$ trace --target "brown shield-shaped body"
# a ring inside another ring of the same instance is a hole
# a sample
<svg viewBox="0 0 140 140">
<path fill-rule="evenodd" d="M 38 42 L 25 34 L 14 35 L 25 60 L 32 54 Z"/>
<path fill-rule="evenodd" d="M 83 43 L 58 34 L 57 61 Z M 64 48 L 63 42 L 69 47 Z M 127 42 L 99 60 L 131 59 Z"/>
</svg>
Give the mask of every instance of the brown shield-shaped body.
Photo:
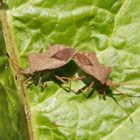
<svg viewBox="0 0 140 140">
<path fill-rule="evenodd" d="M 23 71 L 20 73 L 27 74 L 31 74 L 35 72 L 46 70 L 49 70 L 58 68 L 65 65 L 66 64 L 73 58 L 76 53 L 75 49 L 67 47 L 68 46 L 62 45 L 53 45 L 49 47 L 47 53 L 34 53 L 29 55 L 28 57 L 29 63 L 29 67 L 28 67 Z"/>
<path fill-rule="evenodd" d="M 86 73 L 94 77 L 98 80 L 103 84 L 105 84 L 107 82 L 108 78 L 112 71 L 112 68 L 110 67 L 106 67 L 102 64 L 100 64 L 97 58 L 95 53 L 93 52 L 94 53 L 87 52 L 83 52 L 85 53 L 77 53 L 74 58 L 78 66 Z"/>
</svg>

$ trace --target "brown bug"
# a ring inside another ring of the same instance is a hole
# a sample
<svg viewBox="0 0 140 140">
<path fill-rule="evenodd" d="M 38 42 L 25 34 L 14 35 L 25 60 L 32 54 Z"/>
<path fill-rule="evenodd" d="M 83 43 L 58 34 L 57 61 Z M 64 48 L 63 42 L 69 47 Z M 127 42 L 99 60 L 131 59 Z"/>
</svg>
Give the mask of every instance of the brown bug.
<svg viewBox="0 0 140 140">
<path fill-rule="evenodd" d="M 102 64 L 100 64 L 96 56 L 96 53 L 94 52 L 90 53 L 92 52 L 85 52 L 81 53 L 77 53 L 74 57 L 74 59 L 78 66 L 87 74 L 91 76 L 97 81 L 100 86 L 99 85 L 99 90 L 98 90 L 101 95 L 104 95 L 105 98 L 106 94 L 105 89 L 108 87 L 110 87 L 114 89 L 118 92 L 124 95 L 128 98 L 127 94 L 121 92 L 114 87 L 122 85 L 118 83 L 113 83 L 111 79 L 109 79 L 109 77 L 112 71 L 112 68 L 111 67 L 107 67 Z M 95 84 L 93 80 L 92 81 L 88 87 L 86 88 L 89 89 L 96 85 Z M 131 100 L 130 99 L 131 103 L 132 104 L 133 104 Z"/>
<path fill-rule="evenodd" d="M 31 80 L 33 75 L 33 74 L 41 72 L 45 70 L 51 71 L 49 70 L 54 70 L 67 64 L 68 63 L 69 63 L 76 53 L 76 50 L 72 48 L 70 48 L 64 45 L 60 45 L 56 44 L 57 45 L 53 45 L 49 47 L 47 53 L 37 53 L 29 54 L 28 58 L 29 64 L 29 66 L 24 70 L 20 68 L 20 73 L 24 75 L 26 78 L 26 76 L 29 77 L 25 82 L 27 82 Z M 39 79 L 39 84 L 41 81 L 41 79 Z M 14 65 L 16 64 L 12 62 Z M 11 58 L 10 60 L 12 61 Z M 60 78 L 59 75 L 58 77 Z"/>
<path fill-rule="evenodd" d="M 117 83 L 113 83 L 109 77 L 112 71 L 112 69 L 111 67 L 107 67 L 102 64 L 100 64 L 96 56 L 95 52 L 91 53 L 89 52 L 86 52 L 82 53 L 77 53 L 74 57 L 74 59 L 78 66 L 87 74 L 93 77 L 94 78 L 95 78 L 94 80 L 97 80 L 100 86 L 99 90 L 98 90 L 101 95 L 105 98 L 106 94 L 106 88 L 109 87 L 113 88 L 114 89 L 121 94 L 127 97 L 128 98 L 130 97 L 125 93 L 123 93 L 116 89 L 115 86 L 119 86 L 122 84 Z M 120 105 L 114 97 L 112 97 L 115 102 L 124 110 L 125 110 L 126 113 L 129 117 L 131 122 L 133 123 L 133 121 L 130 115 L 123 106 Z M 95 81 L 92 80 L 88 87 L 86 89 L 87 91 L 92 88 L 94 87 L 92 86 L 96 86 L 94 82 Z M 129 99 L 132 105 L 133 105 L 133 102 Z"/>
<path fill-rule="evenodd" d="M 111 75 L 112 69 L 111 67 L 106 67 L 98 62 L 95 52 L 91 53 L 87 52 L 83 53 L 77 53 L 74 58 L 74 59 L 77 64 L 86 74 L 90 75 L 96 79 L 101 83 L 102 87 L 106 85 L 108 85 L 108 83 L 111 84 L 111 82 L 109 78 L 110 73 Z M 94 85 L 94 84 L 93 80 L 90 85 L 90 86 L 93 85 Z M 104 92 L 103 90 L 102 92 Z"/>
<path fill-rule="evenodd" d="M 65 65 L 73 58 L 76 53 L 75 49 L 71 48 L 66 47 L 68 46 L 60 45 L 54 45 L 50 46 L 47 52 L 48 53 L 34 53 L 29 55 L 28 57 L 29 63 L 29 68 L 28 66 L 25 70 L 21 71 L 21 73 L 26 75 L 27 74 L 34 74 L 32 73 L 37 72 L 45 70 L 50 70 L 55 69 L 61 67 Z"/>
</svg>

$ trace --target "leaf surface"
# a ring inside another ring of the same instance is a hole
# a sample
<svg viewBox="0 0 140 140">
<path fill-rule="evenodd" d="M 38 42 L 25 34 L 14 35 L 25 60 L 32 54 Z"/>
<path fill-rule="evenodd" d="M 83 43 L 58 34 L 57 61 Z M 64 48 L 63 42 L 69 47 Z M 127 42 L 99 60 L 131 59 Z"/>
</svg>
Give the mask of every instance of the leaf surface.
<svg viewBox="0 0 140 140">
<path fill-rule="evenodd" d="M 64 44 L 75 48 L 79 51 L 95 51 L 100 62 L 107 66 L 111 66 L 113 70 L 111 77 L 114 82 L 129 82 L 134 83 L 134 85 L 120 86 L 119 89 L 120 90 L 133 95 L 139 95 L 140 89 L 137 83 L 140 82 L 140 75 L 139 71 L 140 67 L 140 49 L 139 45 L 140 37 L 140 17 L 139 10 L 140 0 L 109 0 L 111 1 L 103 0 L 88 0 L 84 1 L 80 0 L 67 0 L 69 1 L 62 0 L 58 1 L 54 0 L 35 0 L 33 1 L 25 1 L 17 3 L 6 1 L 7 6 L 11 8 L 7 12 L 7 20 L 10 25 L 10 29 L 11 29 L 15 52 L 21 67 L 25 68 L 28 66 L 27 59 L 28 55 L 33 52 L 39 52 L 43 47 L 43 51 L 46 52 L 49 45 L 52 44 Z M 83 94 L 77 95 L 72 92 L 67 92 L 56 83 L 52 81 L 48 81 L 48 87 L 43 90 L 38 86 L 32 86 L 31 89 L 25 87 L 26 94 L 28 97 L 31 109 L 31 115 L 32 127 L 35 140 L 94 140 L 92 139 L 99 140 L 116 140 L 120 139 L 133 140 L 140 139 L 139 128 L 140 102 L 139 98 L 133 97 L 131 99 L 135 105 L 132 108 L 130 101 L 124 96 L 113 96 L 114 98 L 109 97 L 105 100 L 99 100 L 99 96 L 95 90 L 90 98 L 86 98 Z M 64 70 L 65 73 L 76 75 L 79 69 L 72 64 L 68 66 L 69 71 Z M 72 82 L 72 88 L 77 90 L 85 85 L 81 82 Z M 130 114 L 133 120 L 133 124 L 131 123 L 130 119 L 126 113 L 126 111 Z M 119 105 L 115 102 L 114 97 L 118 101 Z"/>
</svg>

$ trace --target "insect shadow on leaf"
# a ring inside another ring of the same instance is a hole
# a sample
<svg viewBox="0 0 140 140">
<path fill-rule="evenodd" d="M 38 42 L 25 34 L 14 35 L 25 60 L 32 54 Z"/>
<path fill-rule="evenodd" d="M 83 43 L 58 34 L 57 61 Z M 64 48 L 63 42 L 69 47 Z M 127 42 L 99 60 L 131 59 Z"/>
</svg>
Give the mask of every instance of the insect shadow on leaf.
<svg viewBox="0 0 140 140">
<path fill-rule="evenodd" d="M 39 85 L 43 87 L 45 87 L 46 87 L 46 85 L 44 86 L 43 83 L 44 81 L 45 83 L 45 79 L 48 78 L 47 80 L 54 80 L 54 74 L 56 80 L 55 70 L 61 68 L 70 62 L 76 53 L 76 50 L 72 48 L 69 48 L 68 46 L 56 44 L 49 47 L 47 52 L 45 53 L 35 53 L 29 54 L 28 58 L 29 64 L 29 66 L 24 70 L 20 68 L 20 73 L 26 77 L 25 83 L 28 83 L 28 87 L 29 86 L 34 83 L 35 85 Z M 14 66 L 18 67 L 20 67 L 16 64 L 10 59 L 12 63 Z M 59 80 L 63 81 L 63 77 L 57 76 L 60 78 Z"/>
</svg>

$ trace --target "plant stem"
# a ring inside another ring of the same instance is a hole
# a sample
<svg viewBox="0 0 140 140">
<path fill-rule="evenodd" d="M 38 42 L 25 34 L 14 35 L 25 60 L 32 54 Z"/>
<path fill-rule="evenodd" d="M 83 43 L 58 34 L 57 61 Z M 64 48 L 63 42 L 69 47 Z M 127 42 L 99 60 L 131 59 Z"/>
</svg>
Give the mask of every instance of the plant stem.
<svg viewBox="0 0 140 140">
<path fill-rule="evenodd" d="M 16 85 L 18 88 L 17 88 L 19 92 L 19 96 L 23 105 L 24 111 L 26 118 L 27 127 L 28 127 L 29 140 L 34 140 L 34 135 L 32 130 L 31 114 L 29 103 L 24 89 L 23 82 L 21 79 L 22 74 L 21 76 L 20 69 L 17 67 L 12 67 L 13 69 L 14 76 L 15 74 L 17 78 L 15 81 Z M 12 34 L 9 22 L 7 17 L 7 13 L 6 10 L 2 9 L 0 11 L 0 19 L 2 26 L 3 33 L 6 46 L 6 49 L 9 55 L 9 56 L 13 62 L 15 62 L 18 66 L 18 61 L 16 55 L 14 47 L 14 41 L 12 37 Z"/>
</svg>

